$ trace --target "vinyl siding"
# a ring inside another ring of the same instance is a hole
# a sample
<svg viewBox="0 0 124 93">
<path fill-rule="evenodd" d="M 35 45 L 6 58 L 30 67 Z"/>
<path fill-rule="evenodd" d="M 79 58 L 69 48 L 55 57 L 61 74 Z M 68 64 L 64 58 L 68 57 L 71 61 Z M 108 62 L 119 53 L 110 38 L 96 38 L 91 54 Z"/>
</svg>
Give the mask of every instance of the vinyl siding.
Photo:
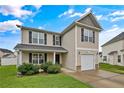
<svg viewBox="0 0 124 93">
<path fill-rule="evenodd" d="M 62 47 L 63 47 L 68 50 L 68 53 L 66 54 L 61 54 L 63 55 L 62 58 L 63 66 L 69 69 L 76 70 L 75 65 L 75 27 L 71 28 L 73 29 L 69 29 L 71 30 L 67 32 L 62 38 Z"/>
</svg>

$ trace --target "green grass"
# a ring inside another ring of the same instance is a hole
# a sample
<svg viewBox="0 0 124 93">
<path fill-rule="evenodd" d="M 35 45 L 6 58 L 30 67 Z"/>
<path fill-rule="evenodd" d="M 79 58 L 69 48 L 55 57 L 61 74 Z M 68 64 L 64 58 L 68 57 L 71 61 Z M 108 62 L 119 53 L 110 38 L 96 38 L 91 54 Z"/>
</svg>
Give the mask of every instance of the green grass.
<svg viewBox="0 0 124 93">
<path fill-rule="evenodd" d="M 16 67 L 14 66 L 1 66 L 0 69 L 0 88 L 86 88 L 91 87 L 90 85 L 86 84 L 83 83 L 73 78 L 62 73 L 58 74 L 43 74 L 43 73 L 31 76 L 27 76 L 21 77 L 20 78 L 16 76 Z"/>
<path fill-rule="evenodd" d="M 124 66 L 111 65 L 109 64 L 104 63 L 100 63 L 100 69 L 113 72 L 121 74 L 124 74 Z"/>
</svg>

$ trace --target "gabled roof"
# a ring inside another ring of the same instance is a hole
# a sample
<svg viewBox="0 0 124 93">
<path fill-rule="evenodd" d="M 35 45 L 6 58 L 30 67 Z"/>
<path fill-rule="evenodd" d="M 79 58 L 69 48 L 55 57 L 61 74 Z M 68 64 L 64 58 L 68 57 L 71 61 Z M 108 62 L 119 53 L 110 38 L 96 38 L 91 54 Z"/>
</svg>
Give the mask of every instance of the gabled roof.
<svg viewBox="0 0 124 93">
<path fill-rule="evenodd" d="M 121 40 L 124 40 L 124 32 L 121 33 L 106 43 L 102 45 L 102 47 L 110 44 Z"/>
<path fill-rule="evenodd" d="M 61 33 L 53 32 L 41 29 L 34 28 L 22 26 L 20 25 L 15 25 L 18 27 L 22 29 L 32 30 L 36 31 L 40 31 L 45 33 L 58 34 L 62 35 L 66 33 L 66 31 L 67 33 L 69 29 L 70 29 L 76 25 L 85 26 L 83 27 L 87 26 L 85 27 L 95 28 L 95 29 L 100 31 L 103 30 L 102 28 L 98 22 L 96 18 L 92 13 L 93 12 L 89 12 L 85 14 L 81 17 L 81 18 L 73 22 L 71 23 L 73 24 L 71 24 L 64 29 Z M 80 22 L 78 22 L 86 17 L 89 16 L 91 17 L 89 18 L 91 18 L 93 22 L 97 27 L 93 27 L 92 25 L 92 27 L 86 24 L 84 24 Z"/>
<path fill-rule="evenodd" d="M 61 34 L 58 32 L 49 31 L 45 30 L 36 28 L 28 27 L 19 25 L 15 25 L 18 27 L 22 29 L 29 30 L 37 31 L 46 33 L 55 34 Z"/>
<path fill-rule="evenodd" d="M 38 51 L 49 52 L 65 52 L 63 53 L 68 52 L 67 50 L 62 47 L 57 46 L 59 47 L 56 46 L 52 46 L 40 45 L 26 44 L 17 44 L 14 49 L 16 50 L 20 49 L 18 50 L 23 50 L 27 51 L 25 50 L 29 51 L 28 50 L 32 51 L 36 51 L 40 52 Z"/>
<path fill-rule="evenodd" d="M 11 50 L 0 48 L 0 51 L 4 53 L 13 53 Z"/>
<path fill-rule="evenodd" d="M 79 22 L 88 16 L 90 17 L 92 21 L 96 26 L 98 28 L 102 30 L 103 30 L 98 21 L 97 20 L 97 19 L 93 13 L 91 12 L 93 11 L 88 11 L 90 12 L 85 13 L 81 18 L 74 22 Z"/>
</svg>

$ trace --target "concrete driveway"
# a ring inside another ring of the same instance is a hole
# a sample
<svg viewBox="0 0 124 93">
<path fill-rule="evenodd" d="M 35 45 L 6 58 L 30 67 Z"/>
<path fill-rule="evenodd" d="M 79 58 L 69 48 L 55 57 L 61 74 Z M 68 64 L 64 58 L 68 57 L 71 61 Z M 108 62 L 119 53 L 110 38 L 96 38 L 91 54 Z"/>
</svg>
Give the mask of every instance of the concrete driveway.
<svg viewBox="0 0 124 93">
<path fill-rule="evenodd" d="M 100 88 L 124 88 L 124 75 L 114 73 L 106 71 L 101 70 L 97 70 L 96 72 L 96 70 L 92 71 L 76 72 L 75 72 L 63 69 L 63 71 L 64 73 L 73 77 L 76 79 L 80 80 L 81 81 L 89 84 L 93 86 L 93 87 Z"/>
</svg>

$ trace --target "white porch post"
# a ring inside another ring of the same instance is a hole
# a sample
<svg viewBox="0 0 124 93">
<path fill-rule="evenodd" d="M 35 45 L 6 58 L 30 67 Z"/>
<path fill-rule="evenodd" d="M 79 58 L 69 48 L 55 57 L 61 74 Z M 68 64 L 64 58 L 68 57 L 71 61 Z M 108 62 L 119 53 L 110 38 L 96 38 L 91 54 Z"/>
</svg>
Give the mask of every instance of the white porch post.
<svg viewBox="0 0 124 93">
<path fill-rule="evenodd" d="M 19 51 L 19 65 L 22 65 L 22 51 Z"/>
<path fill-rule="evenodd" d="M 55 64 L 55 58 L 56 52 L 54 52 L 53 55 L 53 64 Z"/>
</svg>

